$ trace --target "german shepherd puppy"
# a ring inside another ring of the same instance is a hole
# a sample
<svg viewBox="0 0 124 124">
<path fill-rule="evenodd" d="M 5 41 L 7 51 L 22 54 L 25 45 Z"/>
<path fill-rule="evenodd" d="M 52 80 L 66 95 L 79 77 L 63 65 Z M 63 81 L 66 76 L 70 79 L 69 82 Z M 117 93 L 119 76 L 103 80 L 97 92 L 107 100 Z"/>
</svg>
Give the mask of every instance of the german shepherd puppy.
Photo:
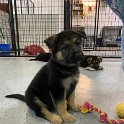
<svg viewBox="0 0 124 124">
<path fill-rule="evenodd" d="M 52 50 L 52 56 L 46 65 L 41 68 L 41 69 L 36 75 L 27 89 L 25 93 L 25 96 L 18 94 L 7 95 L 6 97 L 11 98 L 15 98 L 19 99 L 23 101 L 35 112 L 37 116 L 43 117 L 45 118 L 54 124 L 61 124 L 63 121 L 68 122 L 74 122 L 75 120 L 74 116 L 67 111 L 67 105 L 71 110 L 75 111 L 79 111 L 79 106 L 75 104 L 74 100 L 75 98 L 75 89 L 79 79 L 79 65 L 82 59 L 83 54 L 81 48 L 81 39 L 82 37 L 86 38 L 84 35 L 77 32 L 66 30 L 68 31 L 63 31 L 46 39 L 45 42 L 48 47 Z M 59 115 L 52 113 L 52 110 L 56 110 L 58 114 Z"/>
</svg>

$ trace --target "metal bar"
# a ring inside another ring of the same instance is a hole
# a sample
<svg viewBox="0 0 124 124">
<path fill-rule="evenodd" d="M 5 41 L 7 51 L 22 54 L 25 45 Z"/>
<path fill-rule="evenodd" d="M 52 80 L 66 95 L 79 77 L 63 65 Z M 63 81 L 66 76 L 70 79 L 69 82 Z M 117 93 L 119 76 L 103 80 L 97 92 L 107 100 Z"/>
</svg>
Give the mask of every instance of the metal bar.
<svg viewBox="0 0 124 124">
<path fill-rule="evenodd" d="M 34 13 L 34 7 L 35 7 L 33 2 L 33 15 Z"/>
<path fill-rule="evenodd" d="M 14 23 L 13 10 L 12 0 L 8 0 L 9 8 L 9 21 L 11 32 L 12 48 L 13 51 L 14 49 L 15 55 L 16 57 L 17 55 L 16 42 L 15 38 L 15 34 Z"/>
<path fill-rule="evenodd" d="M 67 28 L 69 31 L 70 27 L 70 0 L 67 0 Z"/>
<path fill-rule="evenodd" d="M 70 5 L 71 3 L 70 12 L 70 28 L 72 31 L 72 18 L 73 20 L 72 15 L 73 4 L 73 0 L 69 0 L 71 1 Z"/>
<path fill-rule="evenodd" d="M 71 16 L 71 10 L 70 12 L 71 9 L 70 0 L 64 0 L 64 30 L 70 30 L 71 25 L 70 27 L 71 24 L 70 22 Z"/>
<path fill-rule="evenodd" d="M 67 28 L 67 0 L 64 0 L 64 30 L 68 29 Z"/>
<path fill-rule="evenodd" d="M 97 26 L 96 33 L 96 40 L 98 37 L 98 32 L 99 20 L 99 14 L 100 4 L 100 0 L 98 2 L 98 9 L 97 20 L 97 24 L 96 28 Z"/>
<path fill-rule="evenodd" d="M 27 9 L 29 15 L 29 0 L 27 0 L 26 5 L 27 3 Z"/>
<path fill-rule="evenodd" d="M 22 15 L 22 0 L 20 0 L 20 3 L 21 13 Z"/>
<path fill-rule="evenodd" d="M 14 4 L 15 12 L 15 16 L 16 28 L 16 32 L 17 42 L 18 52 L 18 56 L 20 56 L 20 49 L 19 40 L 19 36 L 18 23 L 17 10 L 16 0 L 14 0 Z"/>
<path fill-rule="evenodd" d="M 52 0 L 51 1 L 51 23 L 50 21 L 51 25 L 51 36 L 52 34 L 52 14 L 53 8 L 52 10 L 53 5 L 52 4 Z"/>
<path fill-rule="evenodd" d="M 97 0 L 96 1 L 96 5 L 95 9 L 96 7 L 95 12 L 95 20 L 94 33 L 94 41 L 93 50 L 95 48 L 96 38 L 96 31 L 97 19 L 98 6 L 97 2 L 98 4 Z"/>
</svg>

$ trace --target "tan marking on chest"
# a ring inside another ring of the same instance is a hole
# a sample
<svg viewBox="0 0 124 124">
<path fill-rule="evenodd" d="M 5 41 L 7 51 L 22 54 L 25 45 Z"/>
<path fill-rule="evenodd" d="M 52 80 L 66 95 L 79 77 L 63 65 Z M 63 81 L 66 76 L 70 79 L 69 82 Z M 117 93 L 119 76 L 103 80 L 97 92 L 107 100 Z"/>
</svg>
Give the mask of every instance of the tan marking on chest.
<svg viewBox="0 0 124 124">
<path fill-rule="evenodd" d="M 62 52 L 60 51 L 56 53 L 57 60 L 63 60 L 64 59 L 62 55 Z"/>
<path fill-rule="evenodd" d="M 63 80 L 63 85 L 66 90 L 68 90 L 69 89 L 71 84 L 76 82 L 77 84 L 79 79 L 79 74 L 77 74 L 77 75 L 66 78 Z"/>
</svg>

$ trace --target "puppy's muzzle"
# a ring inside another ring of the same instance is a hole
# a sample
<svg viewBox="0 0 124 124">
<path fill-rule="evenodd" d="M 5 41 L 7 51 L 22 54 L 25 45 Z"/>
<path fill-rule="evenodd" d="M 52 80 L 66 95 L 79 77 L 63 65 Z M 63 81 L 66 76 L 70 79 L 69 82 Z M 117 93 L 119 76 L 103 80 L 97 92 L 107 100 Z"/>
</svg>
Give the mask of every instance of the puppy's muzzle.
<svg viewBox="0 0 124 124">
<path fill-rule="evenodd" d="M 74 59 L 76 63 L 80 63 L 82 61 L 83 57 L 83 53 L 81 52 L 76 52 L 74 56 Z"/>
<path fill-rule="evenodd" d="M 81 52 L 75 54 L 75 59 L 78 60 L 82 59 L 83 55 Z"/>
</svg>

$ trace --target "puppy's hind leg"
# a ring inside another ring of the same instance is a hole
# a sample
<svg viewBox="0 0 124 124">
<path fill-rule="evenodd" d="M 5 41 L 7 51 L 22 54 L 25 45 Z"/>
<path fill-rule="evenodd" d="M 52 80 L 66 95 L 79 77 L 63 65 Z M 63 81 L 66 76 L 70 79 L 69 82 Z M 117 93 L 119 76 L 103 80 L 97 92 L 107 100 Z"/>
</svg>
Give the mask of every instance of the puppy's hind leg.
<svg viewBox="0 0 124 124">
<path fill-rule="evenodd" d="M 31 91 L 27 91 L 25 97 L 27 105 L 34 111 L 37 116 L 46 118 L 48 120 L 54 124 L 61 124 L 62 123 L 62 119 L 57 115 L 52 113 L 48 110 L 46 105 L 32 92 Z"/>
<path fill-rule="evenodd" d="M 52 113 L 48 110 L 46 106 L 43 102 L 38 99 L 40 98 L 35 97 L 35 101 L 34 101 L 39 107 L 40 105 L 40 111 L 43 117 L 45 118 L 54 124 L 61 124 L 62 123 L 62 119 L 57 115 Z"/>
</svg>

